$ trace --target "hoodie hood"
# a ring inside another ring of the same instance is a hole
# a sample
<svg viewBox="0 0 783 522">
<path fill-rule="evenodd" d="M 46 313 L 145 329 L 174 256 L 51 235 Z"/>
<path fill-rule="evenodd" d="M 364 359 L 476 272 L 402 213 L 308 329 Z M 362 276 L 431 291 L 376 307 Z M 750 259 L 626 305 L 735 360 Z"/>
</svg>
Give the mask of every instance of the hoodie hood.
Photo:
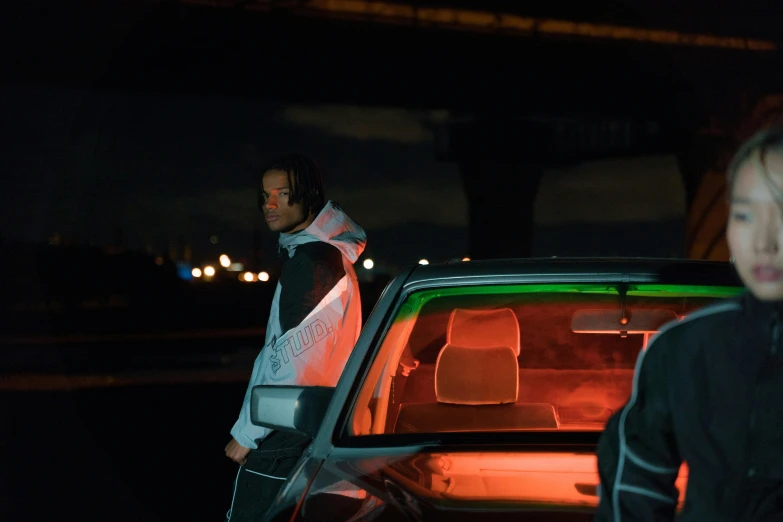
<svg viewBox="0 0 783 522">
<path fill-rule="evenodd" d="M 310 225 L 302 231 L 290 234 L 280 233 L 279 246 L 287 250 L 289 257 L 293 256 L 297 246 L 304 244 L 318 241 L 328 243 L 339 249 L 343 255 L 353 264 L 357 260 L 364 250 L 366 245 L 366 232 L 342 210 L 336 202 L 328 201 Z"/>
</svg>

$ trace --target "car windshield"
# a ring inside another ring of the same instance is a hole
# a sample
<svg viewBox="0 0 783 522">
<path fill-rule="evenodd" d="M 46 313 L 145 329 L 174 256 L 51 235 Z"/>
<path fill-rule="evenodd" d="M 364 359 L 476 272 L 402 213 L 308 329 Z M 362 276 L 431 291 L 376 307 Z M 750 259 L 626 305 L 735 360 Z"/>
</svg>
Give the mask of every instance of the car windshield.
<svg viewBox="0 0 783 522">
<path fill-rule="evenodd" d="M 525 431 L 539 430 L 600 431 L 613 413 L 622 407 L 630 395 L 635 362 L 640 351 L 664 324 L 681 320 L 699 308 L 742 291 L 734 287 L 637 284 L 619 285 L 531 284 L 452 287 L 423 290 L 409 294 L 390 322 L 351 412 L 350 435 L 356 436 L 419 433 Z"/>
</svg>

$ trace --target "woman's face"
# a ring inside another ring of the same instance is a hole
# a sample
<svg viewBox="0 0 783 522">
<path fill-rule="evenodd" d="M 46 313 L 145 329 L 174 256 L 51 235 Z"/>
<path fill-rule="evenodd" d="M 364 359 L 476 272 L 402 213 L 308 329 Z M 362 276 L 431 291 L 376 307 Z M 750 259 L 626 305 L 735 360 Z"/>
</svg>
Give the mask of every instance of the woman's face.
<svg viewBox="0 0 783 522">
<path fill-rule="evenodd" d="M 760 165 L 758 153 L 751 157 L 738 171 L 731 194 L 729 220 L 727 228 L 727 238 L 730 252 L 734 259 L 734 263 L 740 277 L 751 292 L 758 298 L 765 301 L 783 300 L 783 254 L 780 248 L 783 242 L 783 156 L 773 152 L 766 152 L 764 166 Z"/>
</svg>

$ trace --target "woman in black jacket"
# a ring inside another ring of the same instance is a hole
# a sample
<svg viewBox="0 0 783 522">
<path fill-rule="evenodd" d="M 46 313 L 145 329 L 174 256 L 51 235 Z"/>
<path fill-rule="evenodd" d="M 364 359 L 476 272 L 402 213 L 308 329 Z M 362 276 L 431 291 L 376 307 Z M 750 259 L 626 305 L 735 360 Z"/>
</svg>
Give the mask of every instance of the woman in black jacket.
<svg viewBox="0 0 783 522">
<path fill-rule="evenodd" d="M 783 128 L 771 128 L 758 133 L 740 147 L 728 170 L 729 217 L 727 236 L 733 263 L 748 291 L 742 297 L 703 309 L 680 322 L 665 326 L 638 358 L 631 397 L 625 407 L 610 419 L 597 448 L 600 482 L 597 521 L 673 521 L 678 497 L 674 483 L 682 462 L 687 462 L 689 470 L 687 497 L 680 520 L 704 522 L 733 521 L 751 522 L 783 520 L 783 343 L 780 324 L 783 308 Z"/>
</svg>

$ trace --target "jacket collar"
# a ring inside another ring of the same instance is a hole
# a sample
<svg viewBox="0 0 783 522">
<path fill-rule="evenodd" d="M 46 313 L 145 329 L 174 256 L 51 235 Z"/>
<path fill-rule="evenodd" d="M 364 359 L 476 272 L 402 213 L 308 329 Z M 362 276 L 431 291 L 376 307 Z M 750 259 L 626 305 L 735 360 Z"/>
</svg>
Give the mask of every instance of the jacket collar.
<svg viewBox="0 0 783 522">
<path fill-rule="evenodd" d="M 773 301 L 763 301 L 754 296 L 751 292 L 747 291 L 741 297 L 743 309 L 749 318 L 763 321 L 767 320 L 783 319 L 783 300 Z"/>
</svg>

